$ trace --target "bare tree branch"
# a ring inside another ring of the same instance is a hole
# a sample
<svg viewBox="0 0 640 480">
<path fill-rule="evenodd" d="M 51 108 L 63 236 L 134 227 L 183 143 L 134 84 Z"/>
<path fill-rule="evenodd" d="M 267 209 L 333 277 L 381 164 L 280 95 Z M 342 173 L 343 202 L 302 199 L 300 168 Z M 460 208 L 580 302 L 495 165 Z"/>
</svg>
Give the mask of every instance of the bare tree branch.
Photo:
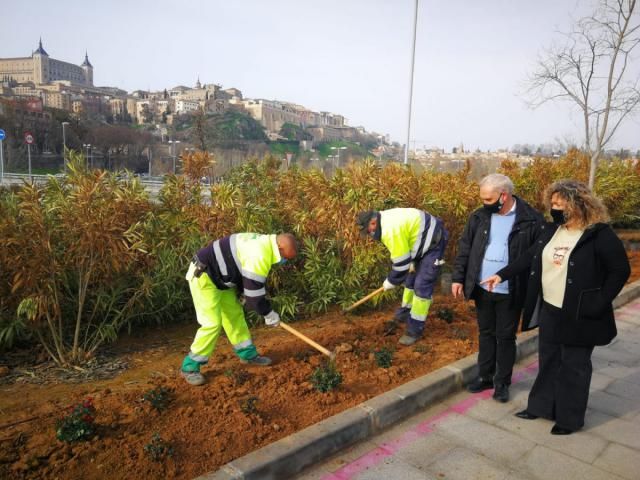
<svg viewBox="0 0 640 480">
<path fill-rule="evenodd" d="M 592 14 L 577 20 L 570 32 L 561 34 L 565 40 L 563 46 L 549 48 L 539 59 L 533 72 L 529 77 L 527 93 L 530 105 L 535 108 L 548 102 L 564 100 L 574 104 L 582 114 L 584 125 L 584 148 L 591 156 L 589 184 L 593 187 L 598 160 L 604 148 L 611 140 L 624 121 L 640 109 L 639 78 L 631 78 L 630 64 L 634 61 L 633 53 L 640 43 L 640 23 L 636 0 L 600 0 Z"/>
</svg>

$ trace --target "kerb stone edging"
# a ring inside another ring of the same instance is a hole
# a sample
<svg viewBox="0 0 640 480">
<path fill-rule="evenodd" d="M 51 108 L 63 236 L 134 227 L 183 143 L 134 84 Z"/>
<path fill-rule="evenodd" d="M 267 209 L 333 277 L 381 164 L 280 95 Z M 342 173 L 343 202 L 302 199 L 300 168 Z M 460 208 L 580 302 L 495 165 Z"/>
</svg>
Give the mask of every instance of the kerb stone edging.
<svg viewBox="0 0 640 480">
<path fill-rule="evenodd" d="M 281 480 L 296 474 L 305 468 L 326 458 L 342 449 L 376 434 L 396 423 L 439 401 L 460 389 L 476 375 L 477 354 L 473 354 L 440 369 L 406 383 L 356 406 L 232 461 L 216 472 L 206 474 L 193 480 Z M 536 352 L 538 335 L 536 330 L 521 334 L 517 341 L 517 361 Z M 613 302 L 615 309 L 640 296 L 640 279 L 626 286 Z"/>
</svg>

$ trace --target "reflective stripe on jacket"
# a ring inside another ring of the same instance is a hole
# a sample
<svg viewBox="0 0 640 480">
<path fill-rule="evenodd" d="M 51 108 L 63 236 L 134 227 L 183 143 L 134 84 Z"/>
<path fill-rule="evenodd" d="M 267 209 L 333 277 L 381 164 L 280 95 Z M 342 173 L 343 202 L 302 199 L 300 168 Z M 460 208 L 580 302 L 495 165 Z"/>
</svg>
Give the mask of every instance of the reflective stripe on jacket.
<svg viewBox="0 0 640 480">
<path fill-rule="evenodd" d="M 207 273 L 218 288 L 224 289 L 236 287 L 243 292 L 246 300 L 246 306 L 261 315 L 268 315 L 272 310 L 271 305 L 267 299 L 265 285 L 267 277 L 273 264 L 279 262 L 281 258 L 276 241 L 276 235 L 265 235 L 253 233 L 238 233 L 216 240 L 198 252 L 198 258 L 207 265 Z"/>
<path fill-rule="evenodd" d="M 381 241 L 389 250 L 392 262 L 392 270 L 387 279 L 393 284 L 398 285 L 402 283 L 408 274 L 411 262 L 422 257 L 432 244 L 436 230 L 436 223 L 435 218 L 423 211 L 412 208 L 397 208 L 378 212 L 380 216 Z"/>
</svg>

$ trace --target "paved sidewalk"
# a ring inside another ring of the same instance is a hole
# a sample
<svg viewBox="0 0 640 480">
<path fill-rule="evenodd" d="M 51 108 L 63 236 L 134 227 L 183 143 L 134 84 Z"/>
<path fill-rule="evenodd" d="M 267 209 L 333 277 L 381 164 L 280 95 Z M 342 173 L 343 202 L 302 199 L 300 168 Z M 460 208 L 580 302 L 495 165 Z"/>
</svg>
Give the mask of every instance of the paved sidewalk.
<svg viewBox="0 0 640 480">
<path fill-rule="evenodd" d="M 500 404 L 491 398 L 492 390 L 474 394 L 462 392 L 367 441 L 356 445 L 295 477 L 300 480 L 386 479 L 390 480 L 457 479 L 555 479 L 572 480 L 640 479 L 640 298 L 616 310 L 618 336 L 610 346 L 596 348 L 593 355 L 594 372 L 584 430 L 569 436 L 554 436 L 549 433 L 553 422 L 542 419 L 532 421 L 520 420 L 512 414 L 526 407 L 527 396 L 537 372 L 537 356 L 529 357 L 517 365 L 509 404 Z"/>
</svg>

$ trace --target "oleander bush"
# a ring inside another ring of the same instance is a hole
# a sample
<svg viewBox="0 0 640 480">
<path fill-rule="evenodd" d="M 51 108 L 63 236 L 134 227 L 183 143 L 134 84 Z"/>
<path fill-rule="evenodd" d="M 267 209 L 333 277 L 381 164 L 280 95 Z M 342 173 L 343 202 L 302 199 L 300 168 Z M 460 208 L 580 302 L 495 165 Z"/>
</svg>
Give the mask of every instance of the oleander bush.
<svg viewBox="0 0 640 480">
<path fill-rule="evenodd" d="M 158 196 L 152 199 L 134 176 L 87 169 L 82 155 L 71 152 L 69 174 L 62 179 L 53 177 L 44 185 L 26 184 L 18 189 L 0 190 L 0 299 L 0 348 L 9 348 L 18 341 L 31 339 L 42 343 L 53 360 L 62 365 L 78 364 L 91 357 L 102 344 L 115 340 L 121 330 L 147 323 L 169 323 L 192 317 L 192 305 L 184 275 L 194 251 L 212 240 L 234 232 L 249 231 L 262 233 L 293 232 L 301 244 L 298 259 L 273 269 L 267 285 L 274 304 L 285 320 L 323 312 L 335 305 L 347 306 L 381 285 L 390 265 L 387 251 L 380 243 L 360 237 L 354 222 L 359 210 L 415 206 L 442 218 L 451 235 L 446 257 L 454 258 L 458 240 L 469 214 L 480 205 L 476 180 L 471 178 L 471 165 L 455 173 L 420 171 L 393 162 L 382 167 L 369 160 L 340 169 L 330 178 L 318 170 L 280 169 L 280 162 L 271 155 L 233 169 L 223 183 L 208 185 L 201 181 L 216 161 L 206 152 L 189 153 L 182 158 L 184 175 L 168 176 Z M 616 224 L 631 225 L 640 218 L 640 168 L 629 160 L 604 161 L 598 171 L 596 190 L 607 205 Z M 561 159 L 537 159 L 524 169 L 512 161 L 504 161 L 500 170 L 513 178 L 517 194 L 540 209 L 543 188 L 555 179 L 569 177 L 587 180 L 588 157 L 574 149 Z M 377 302 L 397 299 L 400 289 L 379 295 Z M 247 315 L 252 324 L 258 320 L 256 315 Z"/>
</svg>

